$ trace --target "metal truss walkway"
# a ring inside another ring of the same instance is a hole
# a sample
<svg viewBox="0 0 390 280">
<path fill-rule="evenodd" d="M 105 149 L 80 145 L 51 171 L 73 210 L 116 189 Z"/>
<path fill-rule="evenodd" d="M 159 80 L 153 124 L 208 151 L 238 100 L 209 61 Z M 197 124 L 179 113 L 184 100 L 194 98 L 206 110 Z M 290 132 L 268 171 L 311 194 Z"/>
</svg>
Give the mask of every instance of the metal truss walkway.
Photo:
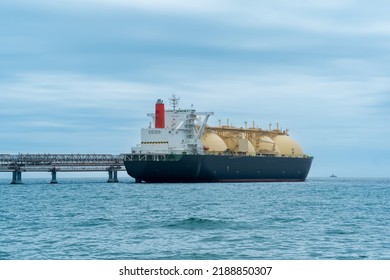
<svg viewBox="0 0 390 280">
<path fill-rule="evenodd" d="M 11 184 L 22 184 L 22 172 L 51 172 L 52 178 L 51 183 L 57 183 L 56 176 L 56 172 L 89 172 L 104 171 L 108 172 L 109 177 L 108 182 L 118 182 L 117 173 L 119 171 L 125 171 L 123 160 L 124 155 L 100 154 L 20 154 L 16 155 L 4 154 L 0 154 L 0 172 L 13 172 Z"/>
</svg>

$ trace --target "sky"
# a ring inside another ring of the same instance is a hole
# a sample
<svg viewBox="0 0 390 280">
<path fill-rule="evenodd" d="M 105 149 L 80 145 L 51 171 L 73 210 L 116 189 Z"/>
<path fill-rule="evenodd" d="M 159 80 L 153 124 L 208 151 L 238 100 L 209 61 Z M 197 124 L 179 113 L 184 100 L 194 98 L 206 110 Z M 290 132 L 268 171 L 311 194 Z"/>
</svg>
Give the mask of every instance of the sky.
<svg viewBox="0 0 390 280">
<path fill-rule="evenodd" d="M 149 125 L 149 119 L 146 114 L 153 111 L 156 100 L 160 98 L 167 102 L 172 93 L 180 97 L 180 108 L 188 108 L 193 104 L 198 111 L 211 111 L 215 113 L 209 120 L 209 125 L 217 125 L 219 120 L 238 126 L 254 121 L 259 127 L 268 128 L 269 124 L 289 129 L 290 136 L 300 144 L 305 153 L 315 157 L 309 176 L 315 177 L 328 176 L 333 173 L 341 177 L 389 177 L 390 162 L 390 30 L 390 1 L 316 0 L 289 1 L 285 0 L 264 1 L 232 0 L 197 1 L 161 0 L 77 0 L 60 1 L 38 0 L 1 0 L 0 5 L 0 153 L 7 154 L 29 153 L 127 153 L 140 141 L 140 129 Z"/>
</svg>

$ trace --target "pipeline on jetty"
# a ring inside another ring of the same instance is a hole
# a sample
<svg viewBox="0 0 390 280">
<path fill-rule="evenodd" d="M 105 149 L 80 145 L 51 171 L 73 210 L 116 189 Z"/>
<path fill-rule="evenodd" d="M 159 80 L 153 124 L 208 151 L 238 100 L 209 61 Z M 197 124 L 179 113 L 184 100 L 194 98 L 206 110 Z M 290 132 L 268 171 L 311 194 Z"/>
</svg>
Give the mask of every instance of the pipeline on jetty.
<svg viewBox="0 0 390 280">
<path fill-rule="evenodd" d="M 12 179 L 11 184 L 22 184 L 22 172 L 51 172 L 52 178 L 50 183 L 54 184 L 57 183 L 56 172 L 90 172 L 103 171 L 108 172 L 108 182 L 112 183 L 119 182 L 117 175 L 117 171 L 125 171 L 123 160 L 124 155 L 100 154 L 19 154 L 15 155 L 5 154 L 0 154 L 0 172 L 12 172 Z"/>
</svg>

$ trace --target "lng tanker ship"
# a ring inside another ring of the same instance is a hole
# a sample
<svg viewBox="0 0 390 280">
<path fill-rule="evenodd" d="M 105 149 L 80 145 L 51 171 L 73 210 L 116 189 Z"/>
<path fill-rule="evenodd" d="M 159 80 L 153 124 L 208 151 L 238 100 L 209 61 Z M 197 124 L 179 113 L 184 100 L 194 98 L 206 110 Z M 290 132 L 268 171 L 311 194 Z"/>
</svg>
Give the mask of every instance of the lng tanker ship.
<svg viewBox="0 0 390 280">
<path fill-rule="evenodd" d="M 253 127 L 249 128 L 237 128 L 228 124 L 214 127 L 207 126 L 207 122 L 213 112 L 197 112 L 194 108 L 183 110 L 177 108 L 179 99 L 174 96 L 170 99 L 173 109 L 167 111 L 163 102 L 160 98 L 155 105 L 155 112 L 147 115 L 152 118 L 149 127 L 141 130 L 141 143 L 132 148 L 132 153 L 124 155 L 124 163 L 128 174 L 138 182 L 245 182 L 268 181 L 304 181 L 310 169 L 313 157 L 304 154 L 299 144 L 290 137 L 287 130 L 271 129 L 265 130 Z"/>
</svg>

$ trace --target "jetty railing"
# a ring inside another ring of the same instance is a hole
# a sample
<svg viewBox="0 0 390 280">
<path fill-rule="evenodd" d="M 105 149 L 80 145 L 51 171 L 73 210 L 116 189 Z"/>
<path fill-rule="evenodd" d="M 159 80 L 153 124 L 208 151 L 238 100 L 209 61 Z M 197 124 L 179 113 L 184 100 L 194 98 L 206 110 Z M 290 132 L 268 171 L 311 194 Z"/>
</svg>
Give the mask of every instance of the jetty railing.
<svg viewBox="0 0 390 280">
<path fill-rule="evenodd" d="M 0 154 L 0 172 L 12 172 L 12 179 L 11 184 L 22 184 L 22 172 L 51 172 L 52 178 L 51 183 L 57 183 L 56 174 L 58 172 L 88 172 L 107 171 L 109 176 L 108 183 L 119 182 L 117 175 L 117 171 L 125 171 L 123 160 L 124 156 L 123 155 L 101 154 L 19 154 L 15 155 L 7 154 Z"/>
</svg>

